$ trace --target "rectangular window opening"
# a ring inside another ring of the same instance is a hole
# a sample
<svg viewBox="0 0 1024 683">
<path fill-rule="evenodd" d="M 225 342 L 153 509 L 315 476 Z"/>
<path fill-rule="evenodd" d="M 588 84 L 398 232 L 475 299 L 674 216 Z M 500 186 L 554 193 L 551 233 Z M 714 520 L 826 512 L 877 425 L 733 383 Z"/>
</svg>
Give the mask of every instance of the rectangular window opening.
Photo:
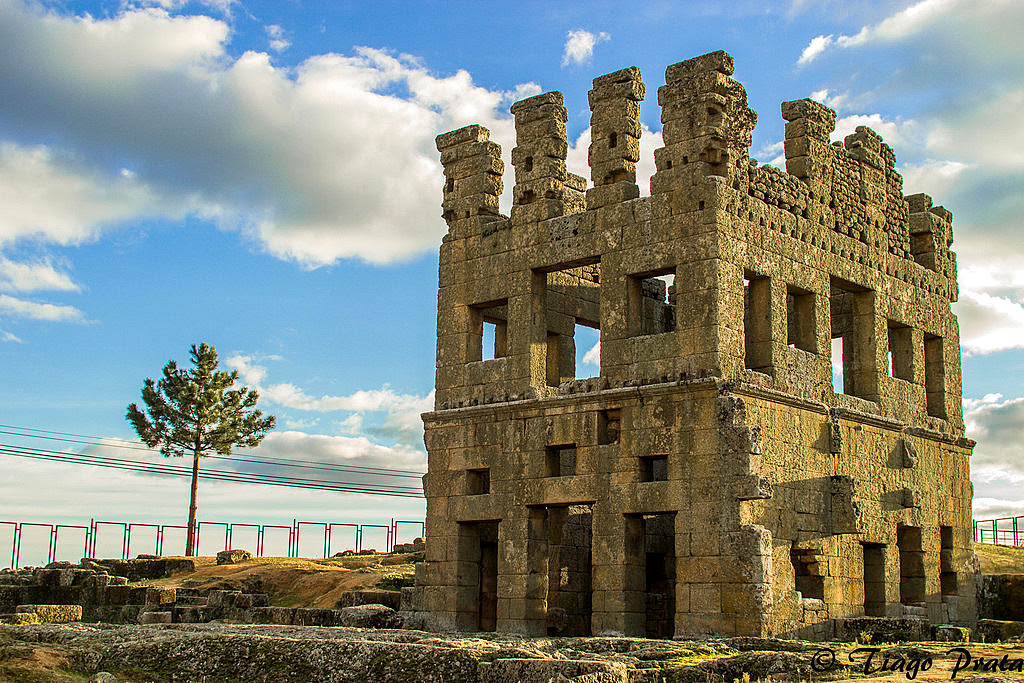
<svg viewBox="0 0 1024 683">
<path fill-rule="evenodd" d="M 897 530 L 897 543 L 899 551 L 900 571 L 900 602 L 906 605 L 923 606 L 925 599 L 925 573 L 924 554 L 922 546 L 922 536 L 920 527 L 898 525 Z"/>
<path fill-rule="evenodd" d="M 787 286 L 787 345 L 812 353 L 816 352 L 815 300 L 814 293 L 792 286 Z"/>
<path fill-rule="evenodd" d="M 492 360 L 506 356 L 507 351 L 507 333 L 508 303 L 507 298 L 490 302 L 477 304 L 470 307 L 470 339 L 467 357 L 468 362 Z"/>
<path fill-rule="evenodd" d="M 791 548 L 790 556 L 794 571 L 795 581 L 795 590 L 801 593 L 803 598 L 824 599 L 824 575 L 825 563 L 816 550 L 810 549 Z"/>
<path fill-rule="evenodd" d="M 865 616 L 885 616 L 885 586 L 884 545 L 875 543 L 862 543 L 863 552 L 864 586 L 864 608 Z"/>
<path fill-rule="evenodd" d="M 591 634 L 592 553 L 593 513 L 592 504 L 552 506 L 531 510 L 531 514 L 545 516 L 546 524 L 537 525 L 538 539 L 532 540 L 535 550 L 531 567 L 536 569 L 536 578 L 547 573 L 546 593 L 539 591 L 530 598 L 543 598 L 546 605 L 546 629 L 549 636 L 583 636 Z M 535 583 L 543 591 L 543 580 Z"/>
<path fill-rule="evenodd" d="M 600 263 L 596 261 L 588 264 L 557 269 L 544 274 L 544 302 L 546 329 L 545 368 L 545 379 L 548 386 L 556 387 L 565 382 L 578 378 L 588 378 L 600 375 Z"/>
<path fill-rule="evenodd" d="M 625 526 L 624 549 L 625 559 L 625 612 L 643 614 L 642 628 L 638 632 L 626 634 L 658 638 L 673 638 L 675 630 L 675 613 L 677 573 L 675 547 L 675 512 L 651 514 L 628 514 L 624 516 Z"/>
<path fill-rule="evenodd" d="M 831 355 L 832 385 L 835 393 L 844 393 L 843 356 L 843 343 L 844 341 L 842 337 L 838 337 L 831 340 Z"/>
<path fill-rule="evenodd" d="M 640 474 L 640 481 L 644 482 L 665 481 L 668 479 L 667 472 L 668 458 L 667 454 L 657 454 L 659 455 L 642 456 L 639 458 Z"/>
<path fill-rule="evenodd" d="M 676 308 L 675 268 L 665 268 L 659 270 L 628 276 L 629 316 L 629 328 L 633 336 L 641 336 L 667 333 L 677 331 Z"/>
<path fill-rule="evenodd" d="M 574 326 L 573 342 L 575 347 L 574 370 L 574 378 L 586 378 L 600 376 L 600 335 L 599 324 L 590 321 L 576 320 Z"/>
<path fill-rule="evenodd" d="M 550 477 L 555 477 L 574 476 L 576 473 L 576 445 L 573 444 L 548 446 L 546 450 L 545 476 Z"/>
<path fill-rule="evenodd" d="M 744 279 L 744 346 L 745 368 L 765 372 L 770 371 L 771 335 L 771 316 L 770 283 L 769 278 L 747 272 Z"/>
<path fill-rule="evenodd" d="M 467 470 L 467 495 L 481 495 L 490 493 L 490 481 L 489 468 L 481 468 Z"/>
<path fill-rule="evenodd" d="M 925 382 L 927 409 L 928 415 L 943 419 L 947 417 L 945 402 L 945 373 L 943 345 L 942 337 L 931 335 L 925 335 L 924 344 Z"/>
<path fill-rule="evenodd" d="M 615 409 L 599 410 L 597 417 L 598 445 L 607 445 L 619 443 L 621 428 L 621 409 Z"/>
<path fill-rule="evenodd" d="M 873 325 L 874 292 L 852 284 L 832 279 L 829 305 L 832 348 L 833 387 L 836 392 L 875 400 L 877 391 L 874 375 L 875 369 L 874 352 L 870 346 L 874 335 L 870 333 Z M 836 339 L 842 340 L 837 344 Z"/>
<path fill-rule="evenodd" d="M 460 626 L 463 630 L 492 631 L 496 630 L 498 561 L 498 521 L 482 522 L 459 522 L 458 526 L 457 549 L 459 582 L 454 605 Z"/>
<path fill-rule="evenodd" d="M 954 550 L 953 539 L 953 528 L 949 526 L 940 526 L 940 586 L 942 595 L 958 595 L 958 581 L 956 572 L 954 568 L 953 557 Z"/>
<path fill-rule="evenodd" d="M 909 381 L 913 381 L 912 362 L 912 331 L 910 327 L 889 320 L 888 325 L 888 346 L 889 376 Z"/>
</svg>

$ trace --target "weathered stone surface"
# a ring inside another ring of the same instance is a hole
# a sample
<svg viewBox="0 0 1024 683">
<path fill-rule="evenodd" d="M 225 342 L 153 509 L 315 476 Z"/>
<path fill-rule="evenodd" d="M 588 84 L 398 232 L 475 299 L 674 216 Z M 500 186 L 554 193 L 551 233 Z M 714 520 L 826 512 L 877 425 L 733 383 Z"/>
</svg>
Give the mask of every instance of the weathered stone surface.
<svg viewBox="0 0 1024 683">
<path fill-rule="evenodd" d="M 1024 621 L 1024 575 L 1014 574 L 985 574 L 979 576 L 978 589 L 978 618 L 1014 621 Z"/>
<path fill-rule="evenodd" d="M 1024 637 L 1024 621 L 1019 621 L 988 619 L 978 619 L 976 631 L 981 642 L 997 642 L 1006 641 L 1011 639 Z"/>
<path fill-rule="evenodd" d="M 835 639 L 841 641 L 863 640 L 867 635 L 870 639 L 866 642 L 875 643 L 892 643 L 906 641 L 924 640 L 929 636 L 929 630 L 927 620 L 919 618 L 907 617 L 853 617 L 855 618 L 836 619 L 835 624 Z"/>
<path fill-rule="evenodd" d="M 364 604 L 334 610 L 338 625 L 359 628 L 401 628 L 402 620 L 394 609 L 378 604 Z"/>
<path fill-rule="evenodd" d="M 139 624 L 168 624 L 172 623 L 172 612 L 168 611 L 150 611 L 141 613 L 138 618 Z"/>
<path fill-rule="evenodd" d="M 965 627 L 945 625 L 932 626 L 932 639 L 941 642 L 947 642 L 970 643 L 971 630 Z"/>
<path fill-rule="evenodd" d="M 342 608 L 363 605 L 383 605 L 395 610 L 399 609 L 401 600 L 401 593 L 397 591 L 379 590 L 354 590 L 343 592 L 336 606 Z"/>
</svg>

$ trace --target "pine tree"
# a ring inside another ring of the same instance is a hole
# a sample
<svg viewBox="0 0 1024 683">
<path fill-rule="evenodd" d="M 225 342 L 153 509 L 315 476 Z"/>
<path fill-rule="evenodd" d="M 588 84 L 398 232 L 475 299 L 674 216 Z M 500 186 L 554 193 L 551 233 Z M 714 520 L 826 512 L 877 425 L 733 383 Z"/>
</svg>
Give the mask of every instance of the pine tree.
<svg viewBox="0 0 1024 683">
<path fill-rule="evenodd" d="M 126 417 L 147 447 L 157 447 L 164 456 L 183 456 L 190 453 L 193 458 L 189 515 L 185 554 L 192 557 L 198 549 L 196 536 L 197 484 L 200 457 L 214 453 L 225 455 L 230 453 L 233 446 L 255 447 L 275 425 L 275 416 L 264 416 L 255 406 L 259 398 L 258 392 L 247 387 L 235 388 L 238 372 L 218 371 L 218 357 L 214 347 L 201 343 L 198 347 L 193 345 L 190 350 L 193 368 L 181 371 L 172 359 L 163 369 L 163 376 L 158 383 L 147 377 L 140 394 L 147 409 L 145 413 L 134 403 L 128 406 Z"/>
</svg>

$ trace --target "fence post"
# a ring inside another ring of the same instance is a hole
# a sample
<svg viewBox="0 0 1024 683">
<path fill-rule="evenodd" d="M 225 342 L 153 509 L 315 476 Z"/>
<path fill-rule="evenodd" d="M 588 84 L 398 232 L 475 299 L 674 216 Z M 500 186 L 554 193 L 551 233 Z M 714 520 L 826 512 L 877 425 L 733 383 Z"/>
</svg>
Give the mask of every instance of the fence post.
<svg viewBox="0 0 1024 683">
<path fill-rule="evenodd" d="M 13 569 L 18 569 L 20 557 L 21 522 L 16 523 L 14 539 L 14 553 L 12 561 Z"/>
</svg>

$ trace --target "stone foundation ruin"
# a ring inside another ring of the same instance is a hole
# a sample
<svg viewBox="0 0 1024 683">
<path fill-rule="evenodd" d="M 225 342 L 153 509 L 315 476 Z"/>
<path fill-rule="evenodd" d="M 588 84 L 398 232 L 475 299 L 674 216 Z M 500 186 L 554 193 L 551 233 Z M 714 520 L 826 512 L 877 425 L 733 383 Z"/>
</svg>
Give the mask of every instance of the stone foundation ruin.
<svg viewBox="0 0 1024 683">
<path fill-rule="evenodd" d="M 826 638 L 841 632 L 844 620 L 885 617 L 922 624 L 973 624 L 976 618 L 968 460 L 974 444 L 963 435 L 958 323 L 950 308 L 958 292 L 950 213 L 922 194 L 905 197 L 892 149 L 867 127 L 831 144 L 836 112 L 808 99 L 784 103 L 786 173 L 748 158 L 755 119 L 728 54 L 717 52 L 669 66 L 658 94 L 665 146 L 656 150 L 650 197 L 641 198 L 635 180 L 644 85 L 635 67 L 596 78 L 590 91 L 592 184 L 566 170 L 566 110 L 557 91 L 515 103 L 515 186 L 510 217 L 498 214 L 504 164 L 485 127 L 469 126 L 437 137 L 445 178 L 443 213 L 449 229 L 440 250 L 435 411 L 423 415 L 430 470 L 423 480 L 427 499 L 426 556 L 404 598 L 408 618 L 434 629 L 580 636 L 607 632 L 664 637 L 703 634 Z M 578 378 L 576 336 L 583 327 L 600 330 L 600 374 Z M 833 389 L 833 352 L 843 381 Z"/>
</svg>

